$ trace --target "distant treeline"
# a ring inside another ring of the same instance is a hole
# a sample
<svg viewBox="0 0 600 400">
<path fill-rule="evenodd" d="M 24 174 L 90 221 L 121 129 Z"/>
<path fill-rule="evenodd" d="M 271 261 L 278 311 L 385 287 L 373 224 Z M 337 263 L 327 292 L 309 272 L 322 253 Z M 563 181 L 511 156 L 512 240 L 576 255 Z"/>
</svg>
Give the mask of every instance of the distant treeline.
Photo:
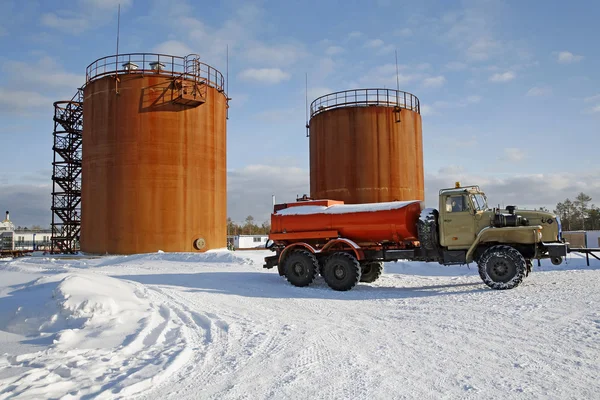
<svg viewBox="0 0 600 400">
<path fill-rule="evenodd" d="M 556 207 L 553 211 L 561 220 L 563 231 L 586 230 L 596 230 L 600 229 L 600 208 L 591 203 L 592 199 L 589 195 L 582 192 L 572 200 L 568 198 L 562 202 L 557 203 Z M 539 210 L 549 211 L 543 207 Z"/>
<path fill-rule="evenodd" d="M 250 214 L 246 219 L 244 224 L 240 225 L 232 221 L 231 217 L 227 219 L 227 235 L 267 235 L 270 230 L 270 222 L 268 221 L 263 222 L 260 226 L 256 224 L 253 217 Z"/>
</svg>

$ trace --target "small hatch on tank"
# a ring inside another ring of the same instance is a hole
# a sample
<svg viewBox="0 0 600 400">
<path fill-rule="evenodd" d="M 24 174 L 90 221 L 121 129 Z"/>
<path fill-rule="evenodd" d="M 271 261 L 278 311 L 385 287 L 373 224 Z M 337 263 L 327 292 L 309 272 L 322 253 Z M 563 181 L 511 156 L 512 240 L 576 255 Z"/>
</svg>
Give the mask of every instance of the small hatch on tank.
<svg viewBox="0 0 600 400">
<path fill-rule="evenodd" d="M 138 65 L 132 62 L 127 62 L 122 64 L 123 69 L 127 71 L 134 71 L 138 69 L 139 67 Z"/>
<path fill-rule="evenodd" d="M 160 62 L 156 61 L 149 63 L 149 64 L 152 70 L 156 72 L 160 72 L 160 71 L 164 70 L 165 66 L 166 65 Z"/>
</svg>

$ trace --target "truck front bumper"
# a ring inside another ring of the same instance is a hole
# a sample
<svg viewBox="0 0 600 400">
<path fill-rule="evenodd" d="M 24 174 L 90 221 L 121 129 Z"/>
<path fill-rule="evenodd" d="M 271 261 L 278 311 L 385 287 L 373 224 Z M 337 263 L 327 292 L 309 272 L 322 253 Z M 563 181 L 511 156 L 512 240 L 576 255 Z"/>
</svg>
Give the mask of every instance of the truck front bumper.
<svg viewBox="0 0 600 400">
<path fill-rule="evenodd" d="M 545 249 L 548 253 L 549 257 L 566 257 L 566 256 L 568 252 L 568 243 L 543 243 L 544 250 Z"/>
</svg>

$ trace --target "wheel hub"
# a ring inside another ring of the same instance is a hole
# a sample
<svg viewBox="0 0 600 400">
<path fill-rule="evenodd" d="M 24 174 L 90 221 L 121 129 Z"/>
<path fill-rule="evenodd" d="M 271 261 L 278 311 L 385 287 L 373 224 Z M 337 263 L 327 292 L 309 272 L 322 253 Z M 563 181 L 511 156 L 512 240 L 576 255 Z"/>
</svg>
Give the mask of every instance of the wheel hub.
<svg viewBox="0 0 600 400">
<path fill-rule="evenodd" d="M 338 265 L 334 266 L 334 275 L 336 278 L 337 279 L 342 280 L 346 276 L 346 272 L 344 268 Z"/>
<path fill-rule="evenodd" d="M 506 260 L 502 259 L 496 259 L 491 261 L 487 269 L 488 274 L 491 279 L 496 282 L 502 282 L 506 283 L 512 279 L 516 272 L 515 267 L 511 263 Z"/>
<path fill-rule="evenodd" d="M 298 276 L 302 276 L 304 273 L 304 266 L 300 263 L 295 263 L 293 267 L 294 273 Z"/>
<path fill-rule="evenodd" d="M 493 265 L 492 269 L 495 275 L 500 276 L 505 276 L 508 270 L 508 267 L 506 263 L 502 261 L 498 261 Z"/>
</svg>

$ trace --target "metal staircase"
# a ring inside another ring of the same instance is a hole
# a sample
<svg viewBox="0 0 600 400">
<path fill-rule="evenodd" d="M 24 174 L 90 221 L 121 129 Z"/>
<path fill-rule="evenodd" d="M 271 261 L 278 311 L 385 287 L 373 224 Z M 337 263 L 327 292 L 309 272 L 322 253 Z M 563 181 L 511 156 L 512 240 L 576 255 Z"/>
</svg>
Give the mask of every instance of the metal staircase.
<svg viewBox="0 0 600 400">
<path fill-rule="evenodd" d="M 51 227 L 52 231 L 51 241 L 52 245 L 51 253 L 66 253 L 75 254 L 79 249 L 79 239 L 81 219 L 81 194 L 82 152 L 83 108 L 82 90 L 78 90 L 71 101 L 60 101 L 54 103 L 55 110 L 54 117 L 54 143 L 53 147 L 54 155 L 53 161 L 52 219 Z"/>
</svg>

